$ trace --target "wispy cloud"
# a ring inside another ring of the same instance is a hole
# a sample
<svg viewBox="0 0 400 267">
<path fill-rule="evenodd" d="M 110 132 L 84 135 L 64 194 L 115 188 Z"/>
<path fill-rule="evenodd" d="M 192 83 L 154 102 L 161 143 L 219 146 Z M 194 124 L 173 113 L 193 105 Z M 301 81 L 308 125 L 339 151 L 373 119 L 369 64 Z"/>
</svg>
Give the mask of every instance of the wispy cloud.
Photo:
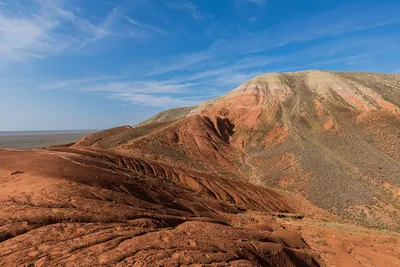
<svg viewBox="0 0 400 267">
<path fill-rule="evenodd" d="M 125 79 L 121 76 L 100 76 L 98 77 L 89 77 L 81 79 L 63 81 L 41 85 L 40 88 L 46 90 L 56 89 L 77 91 L 86 92 L 95 92 L 118 93 L 167 93 L 171 94 L 178 93 L 190 93 L 190 88 L 198 85 L 197 83 L 176 81 L 172 80 L 162 80 L 160 81 L 150 80 L 128 81 L 130 80 L 121 81 L 121 80 Z M 119 80 L 119 81 L 111 82 L 113 80 Z"/>
<path fill-rule="evenodd" d="M 81 45 L 81 48 L 92 42 L 100 40 L 109 37 L 113 36 L 118 37 L 126 37 L 142 39 L 146 38 L 152 35 L 152 34 L 167 35 L 167 31 L 159 27 L 153 25 L 142 23 L 126 15 L 123 9 L 118 7 L 116 7 L 111 10 L 99 25 L 91 25 L 92 33 L 87 36 L 83 41 Z"/>
<path fill-rule="evenodd" d="M 206 98 L 200 98 L 196 99 L 192 98 L 184 98 L 165 96 L 161 96 L 146 94 L 122 93 L 117 94 L 113 94 L 108 96 L 109 99 L 122 101 L 129 102 L 132 104 L 136 104 L 145 106 L 169 108 L 193 106 L 197 105 L 206 100 Z"/>
<path fill-rule="evenodd" d="M 266 0 L 247 0 L 247 1 L 260 5 L 264 4 L 268 1 Z"/>
<path fill-rule="evenodd" d="M 59 6 L 51 5 L 44 0 L 34 13 L 28 15 L 12 10 L 14 4 L 8 4 L 5 8 L 0 10 L 0 58 L 3 60 L 20 61 L 29 58 L 39 58 L 45 55 L 51 55 L 63 50 L 75 41 L 73 37 L 54 33 L 54 30 L 64 21 L 69 20 L 70 14 L 63 10 Z"/>
<path fill-rule="evenodd" d="M 247 20 L 250 22 L 255 22 L 259 20 L 259 17 L 251 17 Z"/>
<path fill-rule="evenodd" d="M 4 1 L 0 1 L 0 6 L 10 6 L 10 4 L 8 2 Z"/>
<path fill-rule="evenodd" d="M 102 39 L 112 35 L 118 35 L 118 33 L 113 31 L 112 27 L 116 22 L 117 21 L 121 19 L 122 15 L 120 12 L 118 8 L 113 8 L 111 12 L 107 14 L 107 15 L 104 19 L 100 25 L 90 25 L 90 27 L 92 31 L 92 33 L 85 38 L 81 44 L 81 48 L 82 47 L 88 44 L 88 43 Z"/>
<path fill-rule="evenodd" d="M 81 88 L 87 86 L 91 85 L 89 84 L 104 82 L 114 80 L 119 80 L 123 78 L 122 76 L 96 76 L 94 77 L 89 77 L 78 79 L 65 80 L 54 82 L 46 83 L 39 86 L 40 90 L 64 89 L 68 90 Z"/>
<path fill-rule="evenodd" d="M 190 1 L 188 0 L 180 0 L 178 1 L 164 1 L 164 4 L 171 9 L 175 10 L 179 10 L 186 11 L 190 12 L 195 19 L 205 20 L 205 16 L 198 10 L 197 6 Z"/>
<path fill-rule="evenodd" d="M 246 81 L 259 74 L 272 71 L 288 71 L 325 66 L 341 61 L 341 66 L 359 65 L 372 57 L 371 51 L 381 51 L 387 44 L 400 42 L 399 37 L 386 35 L 378 38 L 374 35 L 361 34 L 365 31 L 400 22 L 393 7 L 383 7 L 378 10 L 364 10 L 357 12 L 354 6 L 349 5 L 317 15 L 288 20 L 258 32 L 241 31 L 235 35 L 218 35 L 218 39 L 209 36 L 210 42 L 204 44 L 202 49 L 171 56 L 161 56 L 133 57 L 132 65 L 120 68 L 120 74 L 112 75 L 107 74 L 43 84 L 40 88 L 45 89 L 73 90 L 84 92 L 98 92 L 111 99 L 150 107 L 169 107 L 193 105 L 206 99 L 211 91 L 215 94 L 220 94 Z M 112 37 L 125 38 L 130 34 L 136 38 L 143 38 L 151 34 L 168 36 L 168 31 L 158 24 L 141 22 L 133 15 L 122 8 L 115 7 L 97 24 L 79 17 L 77 13 L 71 11 L 61 5 L 53 5 L 49 2 L 47 7 L 43 6 L 32 16 L 20 16 L 0 13 L 0 18 L 18 27 L 13 29 L 7 26 L 8 33 L 0 26 L 0 33 L 5 32 L 4 36 L 14 40 L 9 42 L 5 54 L 18 51 L 25 53 L 15 53 L 27 57 L 41 57 L 51 52 L 56 53 L 77 44 L 84 46 L 97 41 Z M 201 19 L 205 18 L 193 3 L 187 0 L 164 2 L 168 10 L 188 11 L 194 18 Z M 54 30 L 66 23 L 70 24 L 77 31 L 72 35 L 61 35 Z M 261 5 L 267 1 L 253 0 L 241 0 L 246 3 Z M 280 51 L 299 43 L 300 47 L 281 54 Z M 17 31 L 23 28 L 27 31 L 25 36 L 14 36 Z M 203 23 L 210 25 L 207 21 L 199 22 L 195 20 L 196 24 Z M 57 44 L 63 44 L 63 47 L 57 49 Z M 52 10 L 44 14 L 43 9 Z M 10 47 L 11 42 L 16 47 Z"/>
<path fill-rule="evenodd" d="M 121 71 L 126 75 L 132 75 L 136 77 L 147 77 L 159 75 L 188 68 L 195 65 L 200 64 L 206 61 L 215 59 L 215 55 L 209 51 L 203 51 L 203 52 L 183 54 L 178 56 L 172 57 L 165 57 L 157 58 L 153 60 L 148 60 L 139 64 L 133 64 L 130 66 L 126 67 Z"/>
<path fill-rule="evenodd" d="M 389 35 L 378 39 L 373 35 L 364 35 L 356 38 L 348 37 L 337 39 L 332 39 L 283 55 L 278 55 L 259 53 L 253 53 L 232 61 L 218 62 L 219 55 L 208 51 L 199 53 L 192 57 L 184 56 L 174 64 L 166 64 L 167 68 L 153 69 L 146 65 L 147 74 L 141 77 L 135 77 L 136 81 L 128 81 L 133 78 L 128 76 L 103 76 L 78 80 L 66 81 L 53 85 L 53 88 L 59 88 L 95 92 L 103 92 L 111 99 L 144 105 L 161 107 L 163 105 L 167 107 L 190 105 L 199 101 L 207 99 L 207 88 L 217 95 L 222 93 L 225 88 L 233 88 L 262 73 L 273 71 L 291 71 L 319 67 L 340 62 L 349 65 L 364 62 L 372 57 L 371 51 L 378 51 L 386 45 L 390 45 L 400 41 L 398 37 Z M 151 76 L 157 76 L 169 72 L 168 78 L 163 80 L 157 79 L 149 80 Z M 201 95 L 195 99 L 181 96 L 197 95 Z M 210 62 L 209 66 L 204 67 L 204 62 Z M 115 78 L 116 82 L 109 82 Z M 159 60 L 162 64 L 165 60 Z M 182 73 L 182 69 L 187 70 Z M 155 100 L 153 102 L 147 100 Z"/>
<path fill-rule="evenodd" d="M 248 3 L 255 4 L 260 6 L 266 4 L 267 0 L 236 0 L 236 5 L 245 4 L 243 3 Z"/>
<path fill-rule="evenodd" d="M 57 89 L 78 91 L 85 92 L 99 92 L 104 93 L 106 97 L 110 99 L 128 102 L 145 106 L 156 107 L 171 107 L 193 105 L 198 104 L 208 98 L 201 93 L 204 97 L 193 97 L 194 93 L 192 88 L 199 84 L 194 83 L 182 82 L 169 80 L 165 81 L 137 81 L 105 82 L 105 81 L 116 77 L 94 77 L 85 79 L 65 81 L 53 84 L 48 84 L 41 87 L 44 89 Z M 188 97 L 182 97 L 186 95 Z"/>
<path fill-rule="evenodd" d="M 197 67 L 201 62 L 193 63 L 192 71 L 187 71 L 183 74 L 171 76 L 175 82 L 196 82 L 200 83 L 215 81 L 229 80 L 227 77 L 249 77 L 253 74 L 257 74 L 261 71 L 270 71 L 275 65 L 285 63 L 289 65 L 296 64 L 300 61 L 317 62 L 326 61 L 327 63 L 333 58 L 342 58 L 343 54 L 355 56 L 366 53 L 364 51 L 376 51 L 388 45 L 394 44 L 400 41 L 400 37 L 388 36 L 377 38 L 373 35 L 354 38 L 347 37 L 342 39 L 329 40 L 306 48 L 282 55 L 275 55 L 259 53 L 244 56 L 243 58 L 235 60 L 230 60 L 222 64 L 215 60 L 207 58 L 210 64 L 206 69 Z M 244 81 L 241 79 L 232 79 L 231 84 L 235 84 L 237 80 Z M 179 65 L 175 65 L 174 72 L 179 71 Z M 184 69 L 190 69 L 187 65 Z M 167 69 L 162 70 L 167 71 Z"/>
<path fill-rule="evenodd" d="M 112 9 L 105 17 L 100 24 L 96 24 L 86 19 L 79 16 L 79 9 L 71 7 L 69 8 L 64 1 L 41 0 L 35 1 L 30 5 L 22 5 L 17 2 L 0 2 L 2 7 L 0 10 L 0 59 L 4 61 L 22 61 L 32 58 L 42 58 L 48 56 L 57 55 L 64 51 L 68 50 L 72 51 L 83 47 L 92 42 L 98 41 L 113 36 L 118 37 L 141 38 L 145 38 L 152 34 L 166 34 L 165 30 L 159 27 L 139 22 L 130 17 L 124 15 L 122 11 L 117 7 Z"/>
<path fill-rule="evenodd" d="M 141 66 L 146 65 L 145 72 L 134 68 L 132 70 L 136 75 L 149 76 L 185 70 L 189 67 L 193 68 L 206 62 L 212 62 L 216 65 L 223 61 L 227 60 L 234 55 L 238 57 L 248 56 L 265 52 L 294 43 L 304 43 L 325 38 L 341 36 L 356 32 L 364 31 L 400 22 L 400 18 L 396 15 L 398 10 L 400 10 L 400 4 L 395 7 L 383 7 L 377 10 L 369 10 L 357 11 L 359 8 L 353 5 L 349 5 L 314 16 L 300 18 L 279 24 L 266 29 L 261 32 L 253 33 L 243 32 L 231 38 L 215 40 L 207 49 L 190 54 L 186 54 L 182 56 L 160 59 L 155 61 L 141 62 Z M 325 53 L 319 50 L 318 53 L 314 50 L 314 54 Z M 354 40 L 355 43 L 362 44 L 359 40 Z M 332 48 L 324 47 L 329 50 Z"/>
<path fill-rule="evenodd" d="M 141 28 L 148 29 L 154 32 L 160 34 L 165 35 L 168 33 L 165 30 L 159 27 L 153 25 L 145 24 L 139 22 L 133 19 L 128 16 L 123 17 L 131 24 Z"/>
<path fill-rule="evenodd" d="M 156 93 L 170 93 L 168 94 L 191 92 L 188 89 L 198 84 L 193 83 L 175 83 L 171 81 L 140 81 L 136 82 L 118 82 L 102 84 L 83 87 L 79 88 L 78 90 L 87 92 L 91 91 L 96 92 L 107 92 L 130 93 L 149 93 L 147 94 Z"/>
</svg>

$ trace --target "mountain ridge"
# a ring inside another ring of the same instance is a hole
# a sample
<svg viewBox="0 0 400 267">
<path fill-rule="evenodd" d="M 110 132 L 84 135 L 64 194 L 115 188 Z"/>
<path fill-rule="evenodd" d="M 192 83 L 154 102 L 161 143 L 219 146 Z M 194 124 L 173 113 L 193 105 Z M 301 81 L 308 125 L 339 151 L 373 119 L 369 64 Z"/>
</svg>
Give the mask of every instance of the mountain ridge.
<svg viewBox="0 0 400 267">
<path fill-rule="evenodd" d="M 362 72 L 333 72 L 313 70 L 299 72 L 273 73 L 259 75 L 222 96 L 205 102 L 194 108 L 186 108 L 180 119 L 156 122 L 164 125 L 135 138 L 126 140 L 117 146 L 107 147 L 125 154 L 137 155 L 188 167 L 202 172 L 251 182 L 258 185 L 282 189 L 303 195 L 318 206 L 337 215 L 370 226 L 399 229 L 400 225 L 399 200 L 397 196 L 400 186 L 400 155 L 396 148 L 400 146 L 399 133 L 400 75 Z M 139 129 L 155 125 L 150 122 L 133 127 Z"/>
</svg>

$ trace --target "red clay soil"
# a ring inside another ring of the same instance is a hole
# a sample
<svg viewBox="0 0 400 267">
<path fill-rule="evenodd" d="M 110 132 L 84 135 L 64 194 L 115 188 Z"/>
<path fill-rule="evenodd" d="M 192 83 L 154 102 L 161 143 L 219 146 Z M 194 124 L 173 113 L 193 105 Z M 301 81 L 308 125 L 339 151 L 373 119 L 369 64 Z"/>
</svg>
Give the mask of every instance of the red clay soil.
<svg viewBox="0 0 400 267">
<path fill-rule="evenodd" d="M 0 150 L 0 264 L 4 266 L 29 265 L 55 266 L 66 265 L 87 266 L 102 265 L 169 266 L 320 266 L 319 258 L 304 241 L 299 233 L 276 231 L 267 226 L 255 229 L 235 225 L 235 221 L 241 220 L 247 210 L 256 210 L 270 215 L 296 213 L 297 209 L 292 206 L 291 199 L 274 191 L 247 184 L 189 173 L 104 151 L 84 150 L 65 148 L 55 148 L 51 150 L 23 151 Z"/>
</svg>

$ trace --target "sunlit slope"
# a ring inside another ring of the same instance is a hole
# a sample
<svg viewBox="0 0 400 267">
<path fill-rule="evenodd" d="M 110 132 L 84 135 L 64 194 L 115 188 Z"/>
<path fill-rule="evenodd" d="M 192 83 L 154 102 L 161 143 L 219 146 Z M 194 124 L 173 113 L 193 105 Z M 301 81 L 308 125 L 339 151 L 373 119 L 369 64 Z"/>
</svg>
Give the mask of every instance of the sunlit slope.
<svg viewBox="0 0 400 267">
<path fill-rule="evenodd" d="M 183 118 L 172 121 L 157 121 L 161 126 L 150 123 L 145 126 L 155 128 L 133 138 L 125 138 L 111 148 L 126 154 L 134 155 L 198 171 L 228 178 L 249 181 L 255 184 L 283 189 L 301 194 L 318 206 L 337 215 L 371 226 L 399 229 L 400 221 L 400 75 L 392 75 L 372 73 L 348 73 L 317 71 L 305 71 L 293 73 L 272 73 L 258 76 L 223 96 L 206 102 L 194 108 Z"/>
</svg>

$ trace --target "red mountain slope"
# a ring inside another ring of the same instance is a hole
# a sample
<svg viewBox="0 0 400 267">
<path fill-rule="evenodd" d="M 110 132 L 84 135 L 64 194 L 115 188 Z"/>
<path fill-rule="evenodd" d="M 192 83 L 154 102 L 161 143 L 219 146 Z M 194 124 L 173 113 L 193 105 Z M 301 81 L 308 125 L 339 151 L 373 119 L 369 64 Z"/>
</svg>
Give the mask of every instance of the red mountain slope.
<svg viewBox="0 0 400 267">
<path fill-rule="evenodd" d="M 213 175 L 250 182 L 259 185 L 278 188 L 301 194 L 318 206 L 332 213 L 365 225 L 391 229 L 400 229 L 400 148 L 400 75 L 389 75 L 370 73 L 339 73 L 320 71 L 307 71 L 295 73 L 275 73 L 258 76 L 222 97 L 208 101 L 193 109 L 183 118 L 173 121 L 166 119 L 159 128 L 149 121 L 130 130 L 143 133 L 130 138 L 113 137 L 120 141 L 116 146 L 108 137 L 92 146 L 110 148 L 128 155 L 133 155 Z"/>
</svg>

